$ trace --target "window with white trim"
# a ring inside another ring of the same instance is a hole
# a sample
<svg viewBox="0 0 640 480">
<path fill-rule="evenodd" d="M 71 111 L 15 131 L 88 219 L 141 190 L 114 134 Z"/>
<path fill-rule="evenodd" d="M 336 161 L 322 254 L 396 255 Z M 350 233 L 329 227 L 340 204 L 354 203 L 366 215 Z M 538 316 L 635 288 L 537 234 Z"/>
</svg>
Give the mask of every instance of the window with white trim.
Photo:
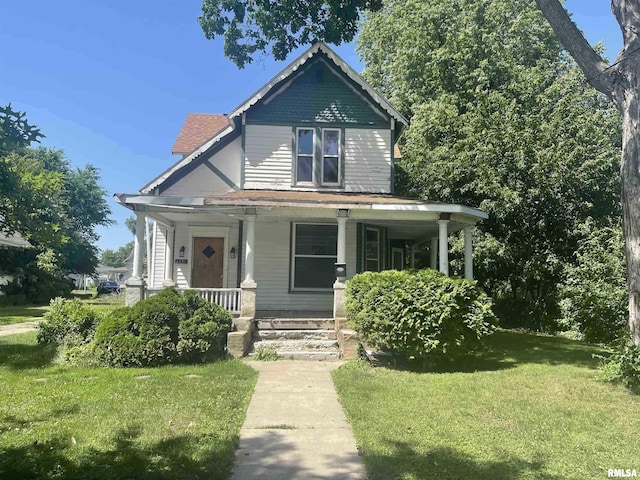
<svg viewBox="0 0 640 480">
<path fill-rule="evenodd" d="M 340 135 L 341 131 L 336 129 L 322 129 L 322 185 L 340 185 Z"/>
<path fill-rule="evenodd" d="M 299 128 L 297 131 L 296 146 L 297 144 L 296 161 L 296 183 L 313 183 L 314 160 L 315 154 L 314 138 L 315 136 L 314 129 Z"/>
<path fill-rule="evenodd" d="M 342 180 L 341 176 L 342 164 L 342 130 L 337 128 L 312 128 L 300 127 L 296 129 L 295 142 L 295 175 L 294 184 L 305 186 L 309 185 L 318 186 L 340 186 Z"/>
<path fill-rule="evenodd" d="M 303 224 L 297 223 L 293 225 L 291 283 L 293 290 L 304 291 L 320 291 L 332 289 L 335 281 L 335 264 L 337 260 L 337 224 Z"/>
</svg>

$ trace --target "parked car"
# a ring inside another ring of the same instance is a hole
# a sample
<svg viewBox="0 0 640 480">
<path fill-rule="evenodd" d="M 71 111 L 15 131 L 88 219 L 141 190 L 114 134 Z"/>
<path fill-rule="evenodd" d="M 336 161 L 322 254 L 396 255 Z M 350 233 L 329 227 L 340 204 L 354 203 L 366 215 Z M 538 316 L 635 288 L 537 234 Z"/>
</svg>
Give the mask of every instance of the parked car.
<svg viewBox="0 0 640 480">
<path fill-rule="evenodd" d="M 99 281 L 97 288 L 97 294 L 103 294 L 120 293 L 120 286 L 114 281 Z"/>
</svg>

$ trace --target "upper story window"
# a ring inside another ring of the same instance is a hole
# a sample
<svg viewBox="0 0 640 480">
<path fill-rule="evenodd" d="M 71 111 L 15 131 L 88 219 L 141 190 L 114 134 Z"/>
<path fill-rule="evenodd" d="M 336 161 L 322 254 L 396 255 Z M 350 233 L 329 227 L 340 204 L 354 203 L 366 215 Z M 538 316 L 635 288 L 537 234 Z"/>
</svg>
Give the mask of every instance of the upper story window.
<svg viewBox="0 0 640 480">
<path fill-rule="evenodd" d="M 296 131 L 295 184 L 305 186 L 340 186 L 342 180 L 341 176 L 342 164 L 342 133 L 341 129 L 321 128 L 298 128 Z"/>
</svg>

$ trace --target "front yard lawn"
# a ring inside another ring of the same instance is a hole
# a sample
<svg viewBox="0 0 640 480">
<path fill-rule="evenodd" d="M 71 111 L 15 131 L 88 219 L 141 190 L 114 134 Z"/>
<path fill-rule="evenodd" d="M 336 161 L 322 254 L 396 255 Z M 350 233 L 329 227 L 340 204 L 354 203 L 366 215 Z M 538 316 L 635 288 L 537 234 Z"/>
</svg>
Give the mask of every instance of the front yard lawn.
<svg viewBox="0 0 640 480">
<path fill-rule="evenodd" d="M 350 362 L 334 372 L 334 381 L 342 404 L 350 421 L 372 480 L 405 479 L 488 479 L 607 479 L 609 469 L 635 469 L 640 475 L 640 397 L 632 395 L 622 388 L 600 383 L 595 378 L 598 361 L 591 354 L 601 352 L 596 348 L 565 339 L 510 332 L 497 332 L 491 339 L 494 352 L 478 355 L 473 360 L 443 368 L 436 373 L 370 367 L 362 362 Z"/>
<path fill-rule="evenodd" d="M 0 384 L 2 388 L 0 407 L 0 478 L 130 479 L 226 479 L 230 473 L 239 433 L 258 374 L 240 361 L 228 361 L 204 365 L 139 369 L 69 368 L 52 365 L 56 349 L 36 344 L 36 332 L 0 338 Z"/>
<path fill-rule="evenodd" d="M 51 308 L 47 305 L 7 306 L 0 306 L 0 325 L 4 325 L 42 320 L 43 315 Z M 117 296 L 113 295 L 104 295 L 93 298 L 92 295 L 79 291 L 73 295 L 81 299 L 85 303 L 89 304 L 98 311 L 107 311 L 124 306 L 124 295 Z"/>
</svg>

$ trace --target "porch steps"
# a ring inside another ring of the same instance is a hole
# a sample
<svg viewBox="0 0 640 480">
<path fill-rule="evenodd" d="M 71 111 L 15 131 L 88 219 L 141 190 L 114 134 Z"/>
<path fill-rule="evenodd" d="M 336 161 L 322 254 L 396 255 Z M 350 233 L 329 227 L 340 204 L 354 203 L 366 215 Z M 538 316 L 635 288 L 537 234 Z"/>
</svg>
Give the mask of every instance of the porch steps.
<svg viewBox="0 0 640 480">
<path fill-rule="evenodd" d="M 252 336 L 252 346 L 249 356 L 255 356 L 257 350 L 262 349 L 274 350 L 281 357 L 286 359 L 323 361 L 324 360 L 338 360 L 340 356 L 336 333 L 334 329 L 334 320 L 326 318 L 260 318 L 255 320 L 256 326 Z"/>
</svg>

